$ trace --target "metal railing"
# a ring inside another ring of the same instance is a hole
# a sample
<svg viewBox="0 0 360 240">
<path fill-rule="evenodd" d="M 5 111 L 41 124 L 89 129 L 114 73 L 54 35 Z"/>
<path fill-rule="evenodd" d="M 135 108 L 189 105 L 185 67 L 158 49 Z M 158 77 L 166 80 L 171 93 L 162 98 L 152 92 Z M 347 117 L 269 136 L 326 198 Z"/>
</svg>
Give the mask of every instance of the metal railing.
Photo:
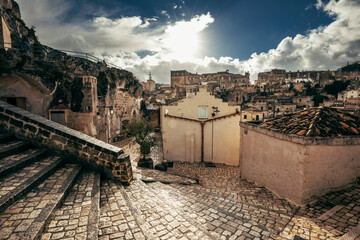
<svg viewBox="0 0 360 240">
<path fill-rule="evenodd" d="M 101 62 L 105 63 L 107 66 L 119 69 L 123 69 L 122 68 L 118 66 L 111 63 L 107 63 L 104 58 L 100 58 L 93 55 L 92 54 L 80 51 L 72 50 L 57 49 L 51 48 L 41 44 L 31 45 L 31 47 L 21 42 L 0 42 L 0 48 L 11 49 L 15 49 L 21 51 L 29 51 L 34 53 L 35 54 L 39 54 L 43 53 L 42 49 L 47 48 L 49 48 L 53 50 L 53 51 L 57 51 L 65 54 L 68 56 L 70 56 L 85 59 L 96 63 Z"/>
</svg>

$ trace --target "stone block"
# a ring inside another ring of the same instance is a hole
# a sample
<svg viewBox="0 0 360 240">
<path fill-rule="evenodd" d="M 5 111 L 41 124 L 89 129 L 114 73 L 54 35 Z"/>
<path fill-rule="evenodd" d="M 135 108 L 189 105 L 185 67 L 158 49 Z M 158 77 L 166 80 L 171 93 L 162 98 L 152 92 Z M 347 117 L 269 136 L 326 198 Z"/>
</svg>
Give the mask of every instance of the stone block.
<svg viewBox="0 0 360 240">
<path fill-rule="evenodd" d="M 24 124 L 23 121 L 20 121 L 13 118 L 10 118 L 10 124 L 20 128 L 23 128 Z"/>
<path fill-rule="evenodd" d="M 38 128 L 34 126 L 29 124 L 25 124 L 24 127 L 25 130 L 27 130 L 32 133 L 36 133 L 38 129 Z"/>
</svg>

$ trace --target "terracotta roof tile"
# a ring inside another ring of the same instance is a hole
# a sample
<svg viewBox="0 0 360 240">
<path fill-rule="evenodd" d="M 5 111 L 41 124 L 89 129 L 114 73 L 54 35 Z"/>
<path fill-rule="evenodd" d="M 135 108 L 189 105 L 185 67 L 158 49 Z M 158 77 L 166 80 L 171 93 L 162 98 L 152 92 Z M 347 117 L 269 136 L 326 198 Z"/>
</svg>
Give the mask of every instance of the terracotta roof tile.
<svg viewBox="0 0 360 240">
<path fill-rule="evenodd" d="M 311 108 L 283 116 L 278 118 L 270 119 L 259 125 L 266 127 L 279 130 L 284 133 L 289 134 L 295 134 L 300 136 L 317 137 L 330 137 L 337 136 L 360 135 L 360 118 L 356 116 L 346 113 L 334 108 L 326 108 L 318 107 L 316 108 Z"/>
</svg>

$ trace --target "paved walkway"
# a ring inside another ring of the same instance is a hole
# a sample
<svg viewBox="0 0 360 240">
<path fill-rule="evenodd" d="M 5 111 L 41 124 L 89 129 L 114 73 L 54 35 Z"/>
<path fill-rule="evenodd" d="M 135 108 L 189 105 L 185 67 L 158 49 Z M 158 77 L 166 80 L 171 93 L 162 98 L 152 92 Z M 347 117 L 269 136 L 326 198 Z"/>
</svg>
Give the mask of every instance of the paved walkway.
<svg viewBox="0 0 360 240">
<path fill-rule="evenodd" d="M 324 239 L 360 239 L 359 227 L 360 219 L 360 184 L 354 184 L 343 190 L 330 193 L 319 198 L 317 202 L 301 207 L 295 205 L 277 196 L 267 189 L 256 185 L 239 178 L 239 168 L 216 163 L 214 167 L 208 167 L 203 163 L 191 163 L 175 162 L 173 167 L 164 172 L 135 167 L 138 154 L 136 147 L 127 147 L 126 152 L 131 154 L 136 181 L 126 190 L 136 209 L 141 209 L 138 214 L 149 224 L 149 229 L 159 229 L 151 234 L 157 239 L 208 239 Z M 157 156 L 156 152 L 151 156 L 161 160 L 162 156 Z M 173 224 L 175 228 L 169 227 L 169 224 Z M 196 232 L 189 230 L 190 226 Z"/>
</svg>

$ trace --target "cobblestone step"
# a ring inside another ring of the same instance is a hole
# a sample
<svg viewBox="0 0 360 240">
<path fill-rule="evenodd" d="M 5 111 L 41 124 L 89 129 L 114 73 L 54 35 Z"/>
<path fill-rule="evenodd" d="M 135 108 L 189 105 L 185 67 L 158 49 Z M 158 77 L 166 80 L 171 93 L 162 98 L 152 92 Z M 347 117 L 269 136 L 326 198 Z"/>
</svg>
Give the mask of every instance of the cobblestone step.
<svg viewBox="0 0 360 240">
<path fill-rule="evenodd" d="M 244 200 L 239 200 L 233 199 L 229 197 L 213 194 L 207 193 L 205 189 L 201 190 L 201 186 L 196 186 L 195 191 L 193 186 L 183 186 L 176 184 L 171 185 L 171 186 L 185 193 L 190 197 L 195 199 L 199 199 L 205 202 L 210 205 L 216 206 L 221 209 L 225 211 L 250 220 L 258 224 L 277 231 L 281 231 L 284 226 L 289 222 L 294 213 L 285 209 L 273 208 L 272 199 L 268 199 L 268 203 L 258 202 L 254 203 L 253 198 L 249 203 Z M 267 221 L 272 218 L 272 221 Z"/>
<path fill-rule="evenodd" d="M 360 239 L 360 224 L 357 225 L 357 226 L 352 229 L 346 234 L 339 239 L 341 240 L 347 240 Z"/>
<path fill-rule="evenodd" d="M 98 239 L 98 225 L 100 214 L 100 174 L 86 170 L 84 170 L 74 184 L 61 206 L 52 214 L 50 223 L 46 227 L 42 237 L 44 239 L 72 238 L 79 239 Z"/>
<path fill-rule="evenodd" d="M 4 211 L 6 208 L 16 201 L 23 195 L 29 191 L 37 184 L 54 171 L 62 162 L 60 158 L 56 157 L 47 157 L 31 164 L 20 170 L 1 178 L 0 181 L 0 212 Z"/>
<path fill-rule="evenodd" d="M 50 215 L 59 204 L 60 204 L 81 168 L 79 165 L 71 164 L 67 164 L 57 170 L 50 176 L 42 182 L 17 202 L 0 214 L 0 239 L 22 239 L 20 240 L 36 239 L 39 237 Z"/>
<path fill-rule="evenodd" d="M 312 222 L 323 229 L 327 230 L 329 232 L 334 236 L 342 236 L 350 231 L 360 223 L 360 188 L 359 184 L 354 184 L 348 188 L 337 191 L 332 192 L 325 195 L 319 198 L 317 202 L 312 203 L 306 206 L 299 209 L 298 214 L 306 217 L 311 218 Z"/>
<path fill-rule="evenodd" d="M 197 198 L 179 189 L 173 188 L 177 184 L 166 185 L 159 183 L 150 183 L 149 185 L 160 195 L 167 194 L 174 199 L 178 199 L 179 208 L 181 208 L 184 213 L 195 219 L 199 219 L 211 232 L 215 232 L 223 238 L 229 239 L 250 238 L 270 239 L 276 237 L 279 231 L 273 230 L 277 223 L 276 221 L 282 221 L 282 216 L 273 215 L 271 219 L 263 217 L 260 211 L 256 214 L 244 209 L 238 212 L 230 212 L 220 207 L 209 202 L 205 199 Z M 238 206 L 234 205 L 235 209 Z"/>
<path fill-rule="evenodd" d="M 224 208 L 226 208 L 226 203 L 231 202 L 232 206 L 234 201 L 238 204 L 244 204 L 249 208 L 253 207 L 255 208 L 273 212 L 290 216 L 296 211 L 296 207 L 292 205 L 285 200 L 276 198 L 272 196 L 263 199 L 255 197 L 256 195 L 249 197 L 249 195 L 245 195 L 242 193 L 234 191 L 230 192 L 226 190 L 220 189 L 210 188 L 205 186 L 199 185 L 184 186 L 177 184 L 176 186 L 177 188 L 193 194 L 201 198 L 209 199 L 209 198 L 213 199 L 214 203 L 217 202 L 222 205 L 225 205 Z M 226 202 L 224 202 L 225 198 Z"/>
<path fill-rule="evenodd" d="M 287 239 L 292 240 L 296 236 L 300 237 L 304 239 L 318 239 L 337 240 L 342 235 L 340 232 L 334 231 L 328 231 L 317 223 L 313 219 L 299 215 L 295 215 L 284 229 L 280 234 L 281 239 Z"/>
<path fill-rule="evenodd" d="M 47 151 L 43 149 L 29 149 L 20 153 L 9 156 L 2 159 L 0 159 L 0 176 L 4 176 L 10 173 L 14 172 L 18 169 L 20 169 L 26 165 L 30 163 L 35 161 L 43 156 L 47 153 Z"/>
<path fill-rule="evenodd" d="M 29 147 L 30 146 L 28 143 L 21 141 L 10 141 L 12 142 L 8 142 L 0 144 L 0 158 L 3 158 L 19 152 Z"/>
<path fill-rule="evenodd" d="M 128 199 L 125 199 L 124 188 L 117 183 L 106 179 L 102 179 L 101 184 L 100 218 L 99 225 L 99 239 L 134 239 L 138 240 L 147 239 L 155 239 L 155 236 L 150 231 L 150 225 L 138 216 L 132 204 L 128 204 Z"/>
<path fill-rule="evenodd" d="M 13 138 L 13 136 L 9 134 L 4 133 L 0 133 L 0 143 L 8 142 L 12 140 Z"/>
</svg>

